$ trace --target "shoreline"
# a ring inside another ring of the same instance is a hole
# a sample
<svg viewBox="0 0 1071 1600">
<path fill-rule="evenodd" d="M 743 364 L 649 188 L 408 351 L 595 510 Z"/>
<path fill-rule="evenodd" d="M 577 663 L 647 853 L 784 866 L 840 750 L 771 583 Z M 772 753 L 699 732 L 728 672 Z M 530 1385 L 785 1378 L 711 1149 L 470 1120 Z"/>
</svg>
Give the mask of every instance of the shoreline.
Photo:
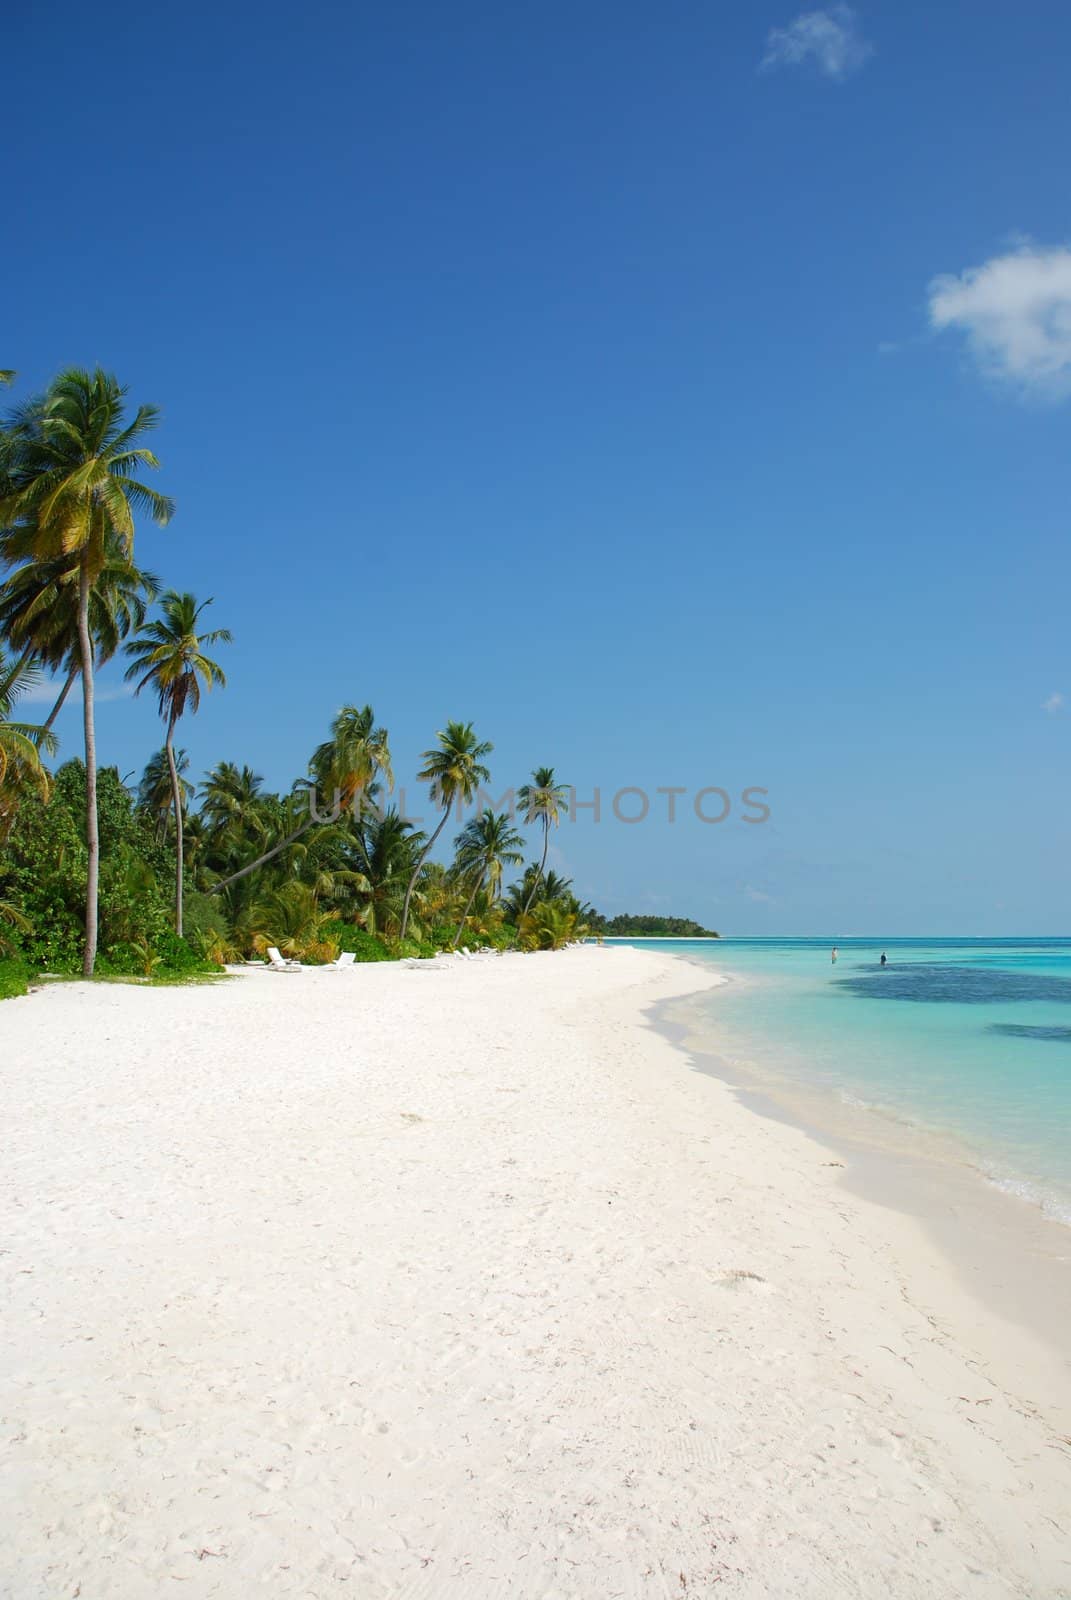
<svg viewBox="0 0 1071 1600">
<path fill-rule="evenodd" d="M 99 1600 L 149 1600 L 180 1580 L 186 1600 L 243 1600 L 252 1592 L 304 1599 L 349 1583 L 362 1600 L 661 1599 L 674 1593 L 823 1600 L 916 1600 L 919 1593 L 1058 1600 L 1071 1581 L 1071 1453 L 1046 1416 L 980 1370 L 970 1326 L 934 1318 L 909 1284 L 935 1253 L 919 1222 L 846 1191 L 825 1142 L 755 1112 L 654 1027 L 653 1010 L 713 986 L 716 977 L 664 952 L 591 948 L 418 970 L 382 964 L 282 979 L 265 971 L 192 991 L 69 984 L 3 1005 L 0 1111 L 10 1132 L 1 1271 L 10 1306 L 2 1353 L 5 1541 L 0 1586 L 14 1600 L 91 1593 Z M 1030 1362 L 1028 1337 L 1012 1326 L 1007 1339 Z"/>
<path fill-rule="evenodd" d="M 1071 1230 L 1071 1190 L 1066 1179 L 1027 1173 L 1015 1165 L 1016 1160 L 994 1140 L 987 1141 L 975 1132 L 934 1124 L 909 1106 L 870 1101 L 826 1084 L 809 1082 L 803 1075 L 779 1073 L 749 1061 L 742 1065 L 738 1055 L 728 1058 L 720 1046 L 707 1052 L 718 1064 L 716 1074 L 789 1111 L 792 1119 L 820 1134 L 851 1133 L 839 1124 L 852 1124 L 858 1135 L 865 1127 L 885 1129 L 885 1139 L 870 1142 L 892 1150 L 898 1139 L 910 1141 L 913 1150 L 921 1140 L 933 1162 L 967 1170 L 982 1184 L 1063 1229 Z M 756 974 L 731 968 L 720 960 L 717 968 L 726 982 L 747 989 L 756 986 Z M 744 1031 L 749 1042 L 769 1047 L 762 1029 L 746 1023 Z M 712 965 L 678 950 L 678 957 L 704 972 Z M 686 1034 L 692 1030 L 691 1018 L 682 1023 Z M 741 1039 L 734 1039 L 734 1048 L 739 1051 Z M 1071 1250 L 1071 1233 L 1064 1241 Z"/>
<path fill-rule="evenodd" d="M 897 1218 L 920 1225 L 940 1255 L 926 1259 L 914 1251 L 904 1270 L 932 1314 L 964 1337 L 968 1329 L 981 1362 L 994 1372 L 998 1387 L 1016 1387 L 1024 1401 L 1050 1414 L 1056 1427 L 1071 1434 L 1071 1370 L 1066 1347 L 1071 1320 L 1071 1232 L 1067 1223 L 1045 1212 L 1039 1204 L 1000 1187 L 976 1164 L 968 1147 L 957 1148 L 907 1120 L 887 1118 L 873 1107 L 851 1105 L 803 1084 L 771 1083 L 717 1053 L 716 1041 L 686 1012 L 696 995 L 653 1007 L 651 1023 L 687 1057 L 692 1067 L 724 1084 L 743 1107 L 756 1115 L 798 1130 L 838 1157 L 838 1184 L 875 1212 L 890 1251 L 899 1249 Z M 1028 1349 L 1020 1350 L 1008 1324 L 1029 1340 Z"/>
</svg>

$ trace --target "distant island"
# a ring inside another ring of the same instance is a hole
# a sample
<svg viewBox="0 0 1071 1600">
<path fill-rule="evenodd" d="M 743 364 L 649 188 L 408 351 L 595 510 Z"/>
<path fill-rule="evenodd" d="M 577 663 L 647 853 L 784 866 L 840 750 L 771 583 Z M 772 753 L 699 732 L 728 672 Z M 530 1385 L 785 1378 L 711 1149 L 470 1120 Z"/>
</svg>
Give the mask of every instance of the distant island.
<svg viewBox="0 0 1071 1600">
<path fill-rule="evenodd" d="M 587 920 L 591 933 L 610 937 L 665 937 L 688 938 L 718 938 L 719 934 L 690 919 L 644 915 L 621 914 L 611 919 L 596 913 L 589 913 Z"/>
</svg>

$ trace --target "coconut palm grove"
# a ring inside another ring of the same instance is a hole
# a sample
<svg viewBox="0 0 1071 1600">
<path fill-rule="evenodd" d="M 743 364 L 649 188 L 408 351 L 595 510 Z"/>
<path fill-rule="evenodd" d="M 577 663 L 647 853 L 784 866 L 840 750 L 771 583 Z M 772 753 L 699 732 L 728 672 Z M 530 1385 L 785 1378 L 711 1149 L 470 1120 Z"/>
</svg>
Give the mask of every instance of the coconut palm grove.
<svg viewBox="0 0 1071 1600">
<path fill-rule="evenodd" d="M 457 946 L 554 950 L 590 932 L 704 933 L 679 919 L 618 917 L 610 926 L 547 863 L 551 832 L 568 810 L 569 791 L 551 766 L 539 765 L 517 787 L 513 813 L 479 806 L 494 745 L 465 720 L 447 720 L 423 752 L 419 774 L 438 817 L 430 831 L 422 832 L 394 806 L 390 737 L 370 705 L 343 705 L 288 794 L 267 792 L 258 773 L 224 758 L 195 782 L 181 741 L 183 722 L 196 715 L 204 693 L 225 691 L 229 632 L 215 602 L 169 586 L 141 561 L 139 526 L 168 524 L 175 506 L 151 481 L 161 465 L 148 442 L 161 420 L 155 405 L 132 405 L 122 384 L 108 372 L 72 369 L 58 375 L 45 392 L 10 406 L 0 430 L 0 993 L 22 992 L 37 972 L 185 980 L 277 947 L 285 956 L 315 965 L 351 951 L 360 961 L 429 956 Z M 117 656 L 135 693 L 151 695 L 159 710 L 162 745 L 149 753 L 137 788 L 127 786 L 96 743 L 94 673 Z M 53 729 L 59 710 L 77 688 L 83 704 L 83 744 L 78 752 L 60 751 Z M 19 698 L 50 680 L 56 697 L 43 723 L 20 718 Z"/>
</svg>

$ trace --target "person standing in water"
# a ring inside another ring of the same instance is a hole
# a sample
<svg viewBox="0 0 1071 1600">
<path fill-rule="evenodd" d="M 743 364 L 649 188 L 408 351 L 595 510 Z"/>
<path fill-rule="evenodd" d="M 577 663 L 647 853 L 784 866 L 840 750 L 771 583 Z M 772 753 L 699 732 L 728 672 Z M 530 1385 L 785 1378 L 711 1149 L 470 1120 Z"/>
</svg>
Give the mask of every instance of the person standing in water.
<svg viewBox="0 0 1071 1600">
<path fill-rule="evenodd" d="M 885 952 L 883 951 L 880 958 L 880 965 L 883 969 L 887 964 L 887 957 Z"/>
<path fill-rule="evenodd" d="M 831 964 L 836 964 L 838 957 L 838 948 L 834 946 L 831 952 Z"/>
</svg>

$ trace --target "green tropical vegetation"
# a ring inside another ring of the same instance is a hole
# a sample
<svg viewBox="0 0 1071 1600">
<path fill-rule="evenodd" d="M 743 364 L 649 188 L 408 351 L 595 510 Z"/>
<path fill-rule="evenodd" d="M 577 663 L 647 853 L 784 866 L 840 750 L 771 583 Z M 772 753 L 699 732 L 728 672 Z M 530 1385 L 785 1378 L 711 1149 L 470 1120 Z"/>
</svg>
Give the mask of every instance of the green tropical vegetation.
<svg viewBox="0 0 1071 1600">
<path fill-rule="evenodd" d="M 136 511 L 144 511 L 160 525 L 169 521 L 173 507 L 169 499 L 145 484 L 141 473 L 160 464 L 142 440 L 158 424 L 157 408 L 141 405 L 131 419 L 126 418 L 126 390 L 109 374 L 72 368 L 58 375 L 46 392 L 11 411 L 0 433 L 0 558 L 15 567 L 42 565 L 59 574 L 57 582 L 77 588 L 74 610 L 82 691 L 86 791 L 85 814 L 86 860 L 83 973 L 92 976 L 97 951 L 100 855 L 94 703 L 94 650 L 90 598 L 115 547 L 132 559 Z"/>
<path fill-rule="evenodd" d="M 369 704 L 344 704 L 286 792 L 270 792 L 253 767 L 222 759 L 196 783 L 177 735 L 206 692 L 227 685 L 217 654 L 232 640 L 225 626 L 206 627 L 209 606 L 134 563 L 135 519 L 168 524 L 174 504 L 144 481 L 159 463 L 144 441 L 160 420 L 154 405 L 130 406 L 125 388 L 107 372 L 70 369 L 7 413 L 0 431 L 0 996 L 22 993 L 36 973 L 176 981 L 218 971 L 226 963 L 260 956 L 270 944 L 306 963 L 328 962 L 347 950 L 361 962 L 425 956 L 461 947 L 552 951 L 594 932 L 669 927 L 669 919 L 603 919 L 574 893 L 571 881 L 547 866 L 551 832 L 568 810 L 568 790 L 549 766 L 537 766 L 519 790 L 516 815 L 480 804 L 494 746 L 463 719 L 447 721 L 420 757 L 419 775 L 437 815 L 429 832 L 417 828 L 393 803 L 393 764 L 388 731 Z M 135 694 L 152 693 L 163 724 L 163 744 L 149 753 L 140 780 L 131 784 L 98 758 L 93 686 L 98 668 L 122 654 Z M 76 684 L 82 699 L 82 749 L 60 752 L 52 726 Z M 27 719 L 20 704 L 30 695 L 50 708 L 43 723 Z M 525 864 L 525 829 L 536 834 L 539 856 Z M 441 848 L 451 817 L 457 826 L 451 852 Z"/>
<path fill-rule="evenodd" d="M 610 919 L 593 912 L 588 919 L 591 933 L 605 937 L 634 937 L 717 938 L 719 934 L 690 919 L 646 915 L 620 914 Z"/>
</svg>

